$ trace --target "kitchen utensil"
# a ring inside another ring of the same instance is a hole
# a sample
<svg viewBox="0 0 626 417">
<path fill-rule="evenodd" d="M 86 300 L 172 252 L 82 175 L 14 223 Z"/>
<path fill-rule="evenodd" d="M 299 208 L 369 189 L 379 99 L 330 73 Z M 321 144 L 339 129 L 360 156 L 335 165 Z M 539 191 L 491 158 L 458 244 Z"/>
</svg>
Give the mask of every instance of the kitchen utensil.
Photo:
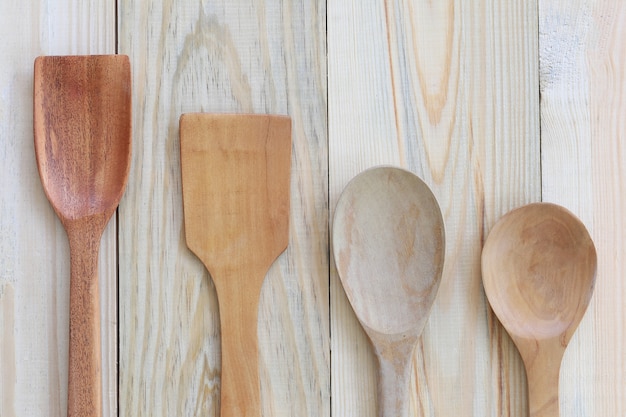
<svg viewBox="0 0 626 417">
<path fill-rule="evenodd" d="M 346 186 L 337 203 L 333 224 L 333 254 L 341 282 L 357 317 L 370 339 L 378 360 L 379 375 L 378 386 L 378 416 L 383 417 L 407 417 L 409 412 L 409 392 L 411 361 L 414 348 L 422 332 L 439 286 L 444 260 L 444 224 L 437 201 L 428 186 L 415 175 L 402 169 L 391 167 L 377 167 L 365 171 L 357 176 Z"/>
<path fill-rule="evenodd" d="M 260 390 L 258 364 L 257 319 L 259 301 L 262 284 L 269 267 L 288 245 L 291 142 L 291 123 L 289 117 L 262 115 L 183 114 L 180 120 L 180 134 L 184 219 L 187 245 L 205 265 L 216 287 L 220 314 L 222 367 L 221 380 L 221 417 L 252 417 L 261 415 Z"/>
<path fill-rule="evenodd" d="M 482 252 L 483 285 L 490 305 L 518 348 L 526 369 L 528 380 L 530 417 L 559 417 L 558 388 L 560 365 L 565 350 L 589 303 L 595 282 L 596 256 L 594 245 L 585 227 L 574 215 L 564 208 L 550 203 L 535 203 L 513 210 L 500 219 L 489 234 Z"/>
<path fill-rule="evenodd" d="M 102 234 L 110 218 L 116 209 L 123 194 L 129 173 L 131 150 L 131 91 L 129 57 L 119 55 L 99 56 L 40 57 L 35 60 L 34 71 L 34 143 L 40 177 L 45 193 L 67 232 L 70 251 L 70 324 L 68 398 L 68 416 L 100 416 L 102 412 L 99 301 L 98 280 L 98 252 Z"/>
</svg>

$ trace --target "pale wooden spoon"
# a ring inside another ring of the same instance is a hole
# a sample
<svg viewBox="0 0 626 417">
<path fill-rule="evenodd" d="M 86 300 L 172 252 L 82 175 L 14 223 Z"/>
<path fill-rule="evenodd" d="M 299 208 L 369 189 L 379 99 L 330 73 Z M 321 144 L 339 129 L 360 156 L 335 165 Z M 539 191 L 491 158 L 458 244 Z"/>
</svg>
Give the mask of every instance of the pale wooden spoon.
<svg viewBox="0 0 626 417">
<path fill-rule="evenodd" d="M 584 225 L 571 213 L 563 207 L 548 203 L 534 203 L 509 212 L 498 221 L 491 231 L 485 243 L 482 254 L 483 283 L 490 305 L 519 350 L 527 372 L 530 417 L 559 417 L 558 385 L 561 361 L 566 348 L 586 309 L 591 297 L 595 281 L 596 261 L 595 247 Z"/>
<path fill-rule="evenodd" d="M 180 141 L 185 232 L 187 244 L 203 263 L 211 275 L 217 291 L 221 329 L 221 417 L 253 417 L 261 415 L 257 333 L 257 322 L 259 299 L 264 278 L 270 266 L 288 245 L 291 148 L 291 122 L 289 117 L 262 115 L 185 114 L 180 118 Z"/>
<path fill-rule="evenodd" d="M 131 152 L 131 98 L 130 65 L 127 55 L 95 56 L 38 57 L 34 62 L 34 140 L 37 163 L 44 191 L 67 232 L 70 250 L 70 323 L 68 401 L 68 417 L 100 416 L 102 412 L 99 298 L 97 269 L 100 240 L 106 225 L 116 209 L 123 194 L 129 173 Z"/>
<path fill-rule="evenodd" d="M 363 172 L 354 178 L 344 189 L 337 203 L 333 224 L 333 253 L 338 272 L 345 291 L 358 319 L 369 337 L 378 360 L 379 371 L 378 390 L 378 416 L 383 417 L 407 417 L 409 413 L 409 389 L 412 354 L 424 327 L 440 283 L 444 258 L 444 224 L 437 201 L 428 186 L 414 174 L 398 168 L 378 167 Z"/>
</svg>

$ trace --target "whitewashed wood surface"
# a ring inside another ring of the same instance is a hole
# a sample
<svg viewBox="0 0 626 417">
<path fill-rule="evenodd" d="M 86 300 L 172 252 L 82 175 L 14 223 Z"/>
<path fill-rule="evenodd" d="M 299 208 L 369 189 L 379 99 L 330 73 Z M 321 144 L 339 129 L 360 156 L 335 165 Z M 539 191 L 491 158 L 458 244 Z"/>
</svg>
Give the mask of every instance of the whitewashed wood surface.
<svg viewBox="0 0 626 417">
<path fill-rule="evenodd" d="M 393 164 L 412 170 L 430 184 L 442 207 L 447 233 L 446 264 L 438 298 L 414 357 L 412 416 L 527 416 L 526 379 L 518 353 L 486 303 L 481 283 L 480 250 L 489 229 L 502 214 L 522 204 L 542 200 L 563 204 L 581 217 L 597 244 L 599 259 L 597 283 L 591 305 L 564 358 L 561 376 L 561 416 L 626 417 L 626 287 L 622 263 L 626 261 L 626 136 L 626 4 L 619 0 L 443 1 L 399 0 L 183 0 L 139 1 L 11 0 L 0 3 L 0 293 L 0 417 L 66 415 L 69 255 L 64 231 L 45 198 L 36 169 L 32 133 L 32 69 L 34 57 L 43 54 L 123 53 L 130 55 L 133 80 L 133 158 L 128 188 L 117 215 L 105 233 L 100 258 L 105 416 L 219 416 L 220 334 L 216 294 L 209 275 L 184 244 L 177 123 L 181 112 L 247 112 L 289 114 L 293 124 L 290 246 L 265 278 L 258 323 L 263 416 L 376 416 L 375 358 L 340 285 L 329 251 L 333 209 L 342 188 L 354 175 L 375 164 Z"/>
<path fill-rule="evenodd" d="M 537 41 L 537 14 L 534 2 L 370 2 L 369 6 L 356 2 L 329 2 L 328 46 L 329 50 L 329 128 L 330 203 L 333 207 L 341 190 L 352 177 L 371 165 L 386 164 L 402 165 L 422 177 L 433 190 L 442 208 L 446 229 L 446 260 L 438 296 L 414 358 L 413 416 L 473 416 L 526 415 L 526 394 L 521 361 L 511 342 L 486 305 L 480 273 L 480 252 L 486 233 L 494 222 L 510 208 L 541 199 Z M 333 416 L 376 416 L 374 356 L 333 271 L 331 275 L 331 391 Z"/>
<path fill-rule="evenodd" d="M 33 135 L 33 60 L 39 55 L 98 54 L 115 53 L 115 3 L 96 0 L 71 0 L 60 2 L 53 0 L 28 1 L 3 1 L 0 6 L 0 188 L 2 195 L 0 209 L 0 417 L 43 416 L 65 416 L 67 405 L 67 379 L 69 327 L 69 248 L 65 232 L 43 192 L 35 161 Z M 101 319 L 101 347 L 103 359 L 103 415 L 115 415 L 117 411 L 117 341 L 116 266 L 117 250 L 116 222 L 115 215 L 105 230 L 100 249 L 99 264 Z"/>
<path fill-rule="evenodd" d="M 626 252 L 626 103 L 626 1 L 540 1 L 539 17 L 542 141 L 542 194 L 544 200 L 562 204 L 578 214 L 588 227 L 595 242 L 598 255 L 598 265 L 595 292 L 588 310 L 564 357 L 561 375 L 561 416 L 626 416 Z"/>
<path fill-rule="evenodd" d="M 219 416 L 220 341 L 218 308 L 214 286 L 200 261 L 187 249 L 184 238 L 179 152 L 179 114 L 189 112 L 242 112 L 288 114 L 292 119 L 293 142 L 290 231 L 289 247 L 267 274 L 261 296 L 258 328 L 263 416 L 322 416 L 330 413 L 328 241 L 326 91 L 326 14 L 324 2 L 238 1 L 209 1 L 119 2 L 119 52 L 130 55 L 134 86 L 134 156 L 128 191 L 120 207 L 120 333 L 120 414 L 132 416 Z"/>
</svg>

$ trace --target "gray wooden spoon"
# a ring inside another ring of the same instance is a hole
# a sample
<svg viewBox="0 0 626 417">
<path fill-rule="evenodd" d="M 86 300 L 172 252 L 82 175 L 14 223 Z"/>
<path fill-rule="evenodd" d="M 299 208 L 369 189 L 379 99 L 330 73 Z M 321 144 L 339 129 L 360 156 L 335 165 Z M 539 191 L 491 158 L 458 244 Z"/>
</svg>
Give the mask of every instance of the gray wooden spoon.
<svg viewBox="0 0 626 417">
<path fill-rule="evenodd" d="M 333 254 L 342 285 L 359 321 L 370 339 L 377 357 L 379 370 L 378 391 L 378 416 L 383 417 L 406 417 L 409 413 L 409 388 L 412 353 L 424 327 L 438 289 L 442 273 L 444 254 L 444 224 L 437 201 L 428 186 L 414 174 L 402 169 L 390 167 L 378 167 L 360 173 L 347 185 L 337 203 L 333 226 Z"/>
</svg>

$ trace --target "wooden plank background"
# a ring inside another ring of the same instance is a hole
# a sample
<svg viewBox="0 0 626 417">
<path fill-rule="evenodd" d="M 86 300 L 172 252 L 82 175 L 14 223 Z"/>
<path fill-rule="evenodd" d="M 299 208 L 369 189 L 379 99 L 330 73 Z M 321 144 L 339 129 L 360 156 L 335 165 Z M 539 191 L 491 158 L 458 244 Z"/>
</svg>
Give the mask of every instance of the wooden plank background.
<svg viewBox="0 0 626 417">
<path fill-rule="evenodd" d="M 446 260 L 438 296 L 414 358 L 412 415 L 433 416 L 473 415 L 477 416 L 524 415 L 527 401 L 520 358 L 485 304 L 480 271 L 480 247 L 490 226 L 509 209 L 541 198 L 539 130 L 537 39 L 537 9 L 533 2 L 467 2 L 459 1 L 425 2 L 352 2 L 329 2 L 329 129 L 330 203 L 333 208 L 340 191 L 354 175 L 374 164 L 402 165 L 422 177 L 433 190 L 442 208 L 446 230 Z M 376 416 L 374 357 L 347 301 L 335 273 L 331 277 L 332 416 Z"/>
<path fill-rule="evenodd" d="M 97 0 L 71 0 L 59 2 L 53 0 L 11 1 L 0 5 L 0 156 L 0 189 L 2 193 L 0 216 L 0 417 L 39 416 L 65 416 L 67 405 L 67 360 L 69 328 L 69 248 L 65 232 L 44 194 L 36 166 L 33 137 L 33 63 L 37 55 L 99 54 L 115 52 L 115 3 Z M 113 217 L 104 233 L 99 256 L 99 265 L 103 368 L 103 413 L 114 416 L 117 411 L 117 329 L 116 278 L 117 274 L 116 221 Z"/>
<path fill-rule="evenodd" d="M 626 416 L 626 290 L 624 261 L 626 257 L 626 224 L 624 218 L 626 211 L 626 115 L 626 3 L 619 1 L 551 1 L 539 2 L 542 138 L 542 187 L 544 200 L 562 204 L 578 214 L 590 230 L 598 251 L 598 266 L 596 287 L 590 306 L 564 357 L 561 375 L 561 415 L 582 416 Z"/>
<path fill-rule="evenodd" d="M 263 416 L 376 416 L 375 358 L 343 292 L 329 252 L 333 209 L 341 190 L 354 175 L 375 164 L 394 164 L 414 171 L 430 185 L 442 206 L 447 232 L 446 264 L 438 298 L 414 357 L 412 416 L 527 416 L 526 378 L 518 353 L 486 303 L 481 283 L 480 248 L 490 228 L 504 212 L 530 201 L 558 202 L 578 214 L 592 233 L 599 255 L 598 281 L 591 305 L 565 356 L 561 374 L 561 416 L 626 416 L 626 286 L 624 282 L 626 181 L 626 6 L 621 0 L 537 0 L 528 2 L 385 0 L 179 0 L 7 1 L 0 4 L 0 191 L 0 417 L 66 415 L 69 257 L 65 233 L 43 194 L 35 164 L 32 133 L 32 64 L 40 54 L 124 53 L 130 55 L 133 80 L 133 158 L 129 183 L 117 216 L 106 230 L 100 257 L 105 416 L 219 416 L 220 334 L 216 294 L 209 275 L 184 244 L 177 118 L 186 111 L 289 114 L 293 122 L 293 142 L 290 246 L 268 273 L 262 294 L 258 325 Z"/>
<path fill-rule="evenodd" d="M 187 248 L 184 239 L 178 132 L 179 114 L 189 112 L 245 112 L 289 114 L 292 119 L 293 142 L 290 232 L 289 248 L 267 275 L 261 295 L 258 327 L 263 416 L 329 415 L 330 405 L 328 275 L 327 135 L 326 122 L 326 15 L 324 2 L 238 1 L 225 0 L 208 2 L 186 1 L 121 1 L 119 11 L 119 52 L 130 55 L 134 82 L 134 144 L 133 167 L 126 196 L 120 208 L 120 329 L 120 414 L 136 416 L 208 416 L 219 414 L 219 379 L 220 373 L 219 314 L 214 286 L 199 260 Z"/>
</svg>

